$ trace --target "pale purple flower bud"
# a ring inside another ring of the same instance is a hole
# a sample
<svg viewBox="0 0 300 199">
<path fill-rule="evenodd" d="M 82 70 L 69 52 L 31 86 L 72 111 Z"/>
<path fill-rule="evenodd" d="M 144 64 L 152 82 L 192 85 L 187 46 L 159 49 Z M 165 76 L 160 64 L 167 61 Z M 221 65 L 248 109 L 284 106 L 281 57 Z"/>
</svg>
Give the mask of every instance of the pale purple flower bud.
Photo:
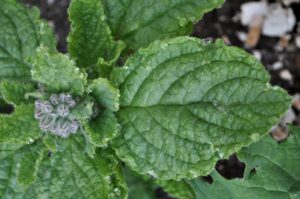
<svg viewBox="0 0 300 199">
<path fill-rule="evenodd" d="M 80 125 L 78 121 L 73 119 L 69 118 L 70 109 L 76 105 L 76 101 L 72 97 L 71 95 L 62 93 L 58 95 L 56 94 L 51 95 L 49 101 L 36 100 L 35 105 L 35 118 L 39 121 L 41 130 L 45 132 L 50 132 L 65 138 L 69 136 L 72 133 L 76 133 Z"/>
<path fill-rule="evenodd" d="M 76 133 L 79 127 L 79 123 L 76 121 L 71 121 L 69 128 L 69 131 L 72 133 Z"/>
<path fill-rule="evenodd" d="M 62 117 L 67 117 L 69 113 L 69 107 L 67 105 L 63 104 L 60 104 L 58 105 L 56 110 L 58 115 Z"/>
<path fill-rule="evenodd" d="M 53 107 L 50 102 L 46 101 L 44 102 L 43 102 L 41 106 L 41 110 L 46 113 L 51 113 L 53 111 Z"/>
<path fill-rule="evenodd" d="M 41 120 L 44 115 L 44 114 L 41 110 L 37 109 L 35 112 L 35 119 L 40 120 Z"/>
<path fill-rule="evenodd" d="M 66 119 L 60 118 L 60 120 L 59 118 L 55 124 L 54 130 L 54 134 L 55 133 L 63 137 L 67 137 L 70 133 L 69 131 L 70 121 Z"/>
<path fill-rule="evenodd" d="M 76 104 L 75 100 L 71 98 L 66 100 L 66 104 L 70 105 L 68 106 L 72 108 L 76 105 Z"/>
<path fill-rule="evenodd" d="M 51 130 L 54 123 L 52 122 L 54 122 L 52 117 L 50 116 L 45 115 L 45 116 L 41 118 L 40 123 L 40 127 L 43 131 L 47 132 L 47 131 Z"/>
<path fill-rule="evenodd" d="M 54 105 L 58 105 L 60 103 L 60 99 L 58 95 L 56 94 L 52 94 L 50 98 L 50 102 Z"/>
<path fill-rule="evenodd" d="M 35 108 L 39 110 L 43 109 L 42 108 L 43 102 L 44 101 L 39 100 L 35 101 Z"/>
</svg>

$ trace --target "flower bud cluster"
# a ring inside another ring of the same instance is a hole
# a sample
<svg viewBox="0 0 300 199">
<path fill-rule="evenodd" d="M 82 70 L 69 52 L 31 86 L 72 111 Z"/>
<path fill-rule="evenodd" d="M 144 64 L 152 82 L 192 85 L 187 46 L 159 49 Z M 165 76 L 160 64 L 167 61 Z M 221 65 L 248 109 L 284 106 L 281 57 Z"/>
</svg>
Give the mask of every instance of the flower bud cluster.
<svg viewBox="0 0 300 199">
<path fill-rule="evenodd" d="M 79 127 L 79 124 L 77 120 L 69 119 L 70 111 L 76 104 L 75 100 L 73 99 L 71 95 L 62 93 L 58 95 L 56 94 L 51 95 L 49 101 L 37 100 L 35 103 L 35 117 L 39 122 L 41 130 L 45 132 L 50 132 L 56 135 L 66 138 L 72 133 L 76 133 Z"/>
</svg>

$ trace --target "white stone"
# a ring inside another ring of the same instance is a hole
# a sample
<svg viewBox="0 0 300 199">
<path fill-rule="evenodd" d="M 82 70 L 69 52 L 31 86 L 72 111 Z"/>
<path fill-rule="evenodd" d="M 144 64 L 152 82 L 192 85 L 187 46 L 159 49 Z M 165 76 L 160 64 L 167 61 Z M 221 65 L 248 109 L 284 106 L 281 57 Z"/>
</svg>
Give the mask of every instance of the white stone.
<svg viewBox="0 0 300 199">
<path fill-rule="evenodd" d="M 282 68 L 283 67 L 283 63 L 279 61 L 277 62 L 275 62 L 272 66 L 273 71 L 274 70 L 278 70 Z"/>
<path fill-rule="evenodd" d="M 291 5 L 293 3 L 300 3 L 300 0 L 282 0 L 283 4 L 287 6 Z"/>
<path fill-rule="evenodd" d="M 266 17 L 263 24 L 262 30 L 262 34 L 266 36 L 275 37 L 280 37 L 284 35 L 288 32 L 292 30 L 295 25 L 296 21 L 296 18 L 291 8 L 284 8 L 280 5 L 282 4 L 274 3 L 269 6 Z"/>
<path fill-rule="evenodd" d="M 55 0 L 47 0 L 48 5 L 53 5 L 55 2 Z"/>
<path fill-rule="evenodd" d="M 257 60 L 261 61 L 262 57 L 262 55 L 260 51 L 256 50 L 254 50 L 252 54 L 253 54 L 253 55 Z"/>
<path fill-rule="evenodd" d="M 283 70 L 282 70 L 279 75 L 280 75 L 281 79 L 288 81 L 292 81 L 293 78 L 290 72 L 288 71 L 290 70 L 285 70 L 287 69 Z"/>
<path fill-rule="evenodd" d="M 300 50 L 300 35 L 298 35 L 297 37 L 296 35 L 295 41 L 297 48 L 299 48 Z"/>
<path fill-rule="evenodd" d="M 246 26 L 251 24 L 251 23 L 255 17 L 264 16 L 265 16 L 268 11 L 268 6 L 266 2 L 262 1 L 263 2 L 250 2 L 242 4 L 241 9 L 242 13 L 241 14 L 241 23 Z"/>
<path fill-rule="evenodd" d="M 247 39 L 247 33 L 243 32 L 238 32 L 236 33 L 238 38 L 239 38 L 240 41 L 245 42 Z"/>
</svg>

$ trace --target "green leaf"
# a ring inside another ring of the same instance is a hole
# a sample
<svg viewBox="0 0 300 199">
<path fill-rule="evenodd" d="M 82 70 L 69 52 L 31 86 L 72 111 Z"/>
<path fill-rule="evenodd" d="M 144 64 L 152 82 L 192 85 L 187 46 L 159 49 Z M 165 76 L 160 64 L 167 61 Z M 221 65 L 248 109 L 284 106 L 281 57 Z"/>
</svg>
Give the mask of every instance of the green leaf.
<svg viewBox="0 0 300 199">
<path fill-rule="evenodd" d="M 1 161 L 0 168 L 0 193 L 1 199 L 11 198 L 16 199 L 22 198 L 24 187 L 17 182 L 18 163 L 22 160 L 22 155 L 21 151 L 25 148 L 25 149 L 29 147 L 29 145 L 25 145 L 22 149 L 22 145 L 10 144 L 4 144 L 0 143 L 0 163 Z"/>
<path fill-rule="evenodd" d="M 33 80 L 43 84 L 48 91 L 57 93 L 64 92 L 70 92 L 77 95 L 82 95 L 84 91 L 84 87 L 87 82 L 85 74 L 81 73 L 79 69 L 76 67 L 74 61 L 70 60 L 68 56 L 58 53 L 53 53 L 44 48 L 39 48 L 36 56 L 31 59 L 32 64 L 33 68 L 31 72 Z"/>
<path fill-rule="evenodd" d="M 96 146 L 99 147 L 107 147 L 109 141 L 117 136 L 119 131 L 119 125 L 116 117 L 113 112 L 107 110 L 103 110 L 94 118 L 88 123 L 84 126 L 90 138 L 90 142 Z"/>
<path fill-rule="evenodd" d="M 137 49 L 141 47 L 146 47 L 151 42 L 155 40 L 160 40 L 177 36 L 190 34 L 192 31 L 192 23 L 195 23 L 202 18 L 203 14 L 223 4 L 224 0 L 163 0 L 165 1 L 157 0 L 152 1 L 146 0 L 102 0 L 106 12 L 108 17 L 108 22 L 115 38 L 117 39 L 124 40 L 129 47 L 133 49 Z"/>
<path fill-rule="evenodd" d="M 120 57 L 120 56 L 122 52 L 125 47 L 125 43 L 119 41 L 117 47 L 116 45 L 115 53 L 113 57 L 110 61 L 107 61 L 103 58 L 99 58 L 98 63 L 97 61 L 96 72 L 96 77 L 92 79 L 94 79 L 100 77 L 106 78 L 110 77 L 111 72 L 114 67 L 113 67 L 116 63 Z"/>
<path fill-rule="evenodd" d="M 89 158 L 85 152 L 82 144 L 83 140 L 77 134 L 67 139 L 59 139 L 58 142 L 59 147 L 56 153 L 52 153 L 51 157 L 45 158 L 40 167 L 37 180 L 24 194 L 24 199 L 40 198 L 49 199 L 55 199 L 59 198 L 64 199 L 78 198 L 83 199 L 125 199 L 127 194 L 124 186 L 125 186 L 121 175 L 119 172 L 119 168 L 118 163 L 113 155 L 112 155 L 107 151 L 102 150 L 97 152 L 97 156 L 93 159 Z"/>
<path fill-rule="evenodd" d="M 0 115 L 0 143 L 28 144 L 31 143 L 42 136 L 42 133 L 39 127 L 38 121 L 34 118 L 34 106 L 32 105 L 22 105 L 16 107 L 14 113 L 9 115 Z"/>
<path fill-rule="evenodd" d="M 36 8 L 31 9 L 25 8 L 13 0 L 1 0 L 0 13 L 0 79 L 30 80 L 30 68 L 26 61 L 27 57 L 31 56 L 34 54 L 37 47 L 42 44 L 53 50 L 55 49 L 55 37 L 53 36 L 53 32 L 50 28 L 47 23 L 39 19 L 40 12 Z"/>
<path fill-rule="evenodd" d="M 165 192 L 166 192 L 171 196 L 175 198 L 182 199 L 195 199 L 196 195 L 194 194 L 193 190 L 187 182 L 183 181 L 178 181 L 180 182 L 174 181 L 170 181 L 172 180 L 166 181 L 159 180 L 155 182 L 157 184 L 163 188 Z"/>
<path fill-rule="evenodd" d="M 94 103 L 91 97 L 85 97 L 85 99 L 81 102 L 76 105 L 71 111 L 71 115 L 69 117 L 70 119 L 74 119 L 79 120 L 83 122 L 90 120 L 91 117 L 93 113 L 93 107 Z"/>
<path fill-rule="evenodd" d="M 0 144 L 0 194 L 1 198 L 28 199 L 36 198 L 51 199 L 69 199 L 73 198 L 88 199 L 123 199 L 127 198 L 127 190 L 124 179 L 119 166 L 118 162 L 112 152 L 107 150 L 101 150 L 97 151 L 97 156 L 93 159 L 89 158 L 84 152 L 83 141 L 80 135 L 75 135 L 66 139 L 56 139 L 58 149 L 56 153 L 52 153 L 48 156 L 43 158 L 42 162 L 40 162 L 36 180 L 28 189 L 17 182 L 17 176 L 26 177 L 25 168 L 31 165 L 32 169 L 27 169 L 27 173 L 35 172 L 33 164 L 37 160 L 34 154 L 39 147 L 31 145 L 26 145 L 22 147 L 18 145 L 14 145 Z M 24 157 L 27 162 L 31 157 L 33 162 L 28 161 L 22 169 Z M 32 176 L 28 175 L 29 179 Z"/>
<path fill-rule="evenodd" d="M 278 121 L 280 117 L 290 105 L 291 99 L 285 91 L 277 87 L 270 87 L 269 82 L 269 76 L 262 65 L 253 57 L 244 51 L 234 47 L 227 47 L 221 40 L 214 43 L 205 43 L 198 39 L 185 37 L 182 37 L 161 42 L 154 42 L 149 48 L 141 50 L 128 60 L 124 67 L 113 72 L 112 79 L 115 85 L 120 87 L 121 96 L 118 117 L 119 122 L 122 126 L 121 136 L 115 142 L 116 154 L 134 170 L 142 174 L 147 174 L 163 180 L 172 179 L 192 178 L 202 175 L 207 175 L 212 171 L 217 160 L 226 157 L 257 140 L 268 132 L 269 128 Z"/>
<path fill-rule="evenodd" d="M 146 178 L 148 177 L 141 176 L 134 172 L 129 170 L 130 169 L 124 169 L 124 172 L 127 185 L 128 183 L 129 193 L 129 199 L 157 199 L 157 197 L 155 195 L 155 191 L 156 187 L 152 180 L 148 179 Z"/>
<path fill-rule="evenodd" d="M 91 66 L 97 64 L 99 58 L 102 58 L 107 61 L 113 59 L 115 54 L 118 49 L 118 43 L 114 41 L 111 32 L 107 23 L 102 4 L 100 0 L 73 0 L 69 8 L 69 13 L 71 24 L 71 31 L 70 35 L 68 39 L 69 45 L 69 51 L 72 57 L 80 67 L 86 67 Z"/>
<path fill-rule="evenodd" d="M 45 146 L 50 152 L 56 152 L 57 150 L 56 135 L 50 134 L 46 134 L 43 138 L 43 142 Z"/>
<path fill-rule="evenodd" d="M 35 89 L 33 84 L 31 83 L 22 82 L 14 81 L 9 81 L 5 80 L 1 82 L 0 83 L 0 94 L 6 102 L 11 104 L 18 105 L 25 103 L 26 103 L 25 98 L 25 94 L 29 92 L 33 92 Z"/>
<path fill-rule="evenodd" d="M 213 182 L 211 185 L 200 179 L 196 179 L 189 182 L 197 196 L 196 199 L 205 199 L 203 198 L 216 199 L 220 198 L 229 199 L 252 198 L 275 199 L 296 199 L 300 198 L 300 172 L 299 161 L 300 139 L 300 133 L 299 129 L 294 129 L 292 133 L 287 140 L 279 144 L 269 136 L 265 136 L 262 140 L 252 145 L 248 148 L 244 148 L 237 156 L 246 164 L 246 170 L 243 179 L 226 180 L 215 171 L 212 174 Z M 254 168 L 255 172 L 249 172 Z"/>
<path fill-rule="evenodd" d="M 91 94 L 101 106 L 113 112 L 118 111 L 119 109 L 119 100 L 120 94 L 118 89 L 114 88 L 111 84 L 107 79 L 99 78 L 95 80 L 89 86 L 87 90 L 91 93 Z"/>
<path fill-rule="evenodd" d="M 36 176 L 39 169 L 40 164 L 44 157 L 47 153 L 46 149 L 43 145 L 43 144 L 38 143 L 26 148 L 26 150 L 23 150 L 22 153 L 20 163 L 19 161 L 20 166 L 18 169 L 18 182 L 26 187 L 30 186 L 36 179 Z"/>
</svg>

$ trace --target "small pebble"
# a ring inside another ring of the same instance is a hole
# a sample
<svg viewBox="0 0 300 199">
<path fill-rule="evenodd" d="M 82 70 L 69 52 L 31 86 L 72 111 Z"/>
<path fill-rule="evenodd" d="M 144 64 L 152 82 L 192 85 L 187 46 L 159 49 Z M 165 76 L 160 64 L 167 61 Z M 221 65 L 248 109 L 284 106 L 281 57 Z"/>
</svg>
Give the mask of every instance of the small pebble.
<svg viewBox="0 0 300 199">
<path fill-rule="evenodd" d="M 274 70 L 278 70 L 282 68 L 283 67 L 283 63 L 279 61 L 277 62 L 275 62 L 272 66 L 273 71 Z"/>
<path fill-rule="evenodd" d="M 285 69 L 281 71 L 279 75 L 280 75 L 281 79 L 288 81 L 292 81 L 293 77 L 289 71 L 290 70 Z"/>
<path fill-rule="evenodd" d="M 294 95 L 293 100 L 293 105 L 299 112 L 300 110 L 300 94 L 298 93 Z"/>
<path fill-rule="evenodd" d="M 287 129 L 286 125 L 279 124 L 279 125 L 274 126 L 271 130 L 270 132 L 272 136 L 275 140 L 280 141 L 278 142 L 285 140 L 288 136 L 289 135 L 288 128 Z"/>
<path fill-rule="evenodd" d="M 262 57 L 262 55 L 260 51 L 256 50 L 255 49 L 252 53 L 255 58 L 260 61 L 261 61 Z"/>
<path fill-rule="evenodd" d="M 55 2 L 55 0 L 47 0 L 48 5 L 53 5 Z"/>
<path fill-rule="evenodd" d="M 299 48 L 300 50 L 300 35 L 297 35 L 295 39 L 295 43 L 298 49 Z"/>
<path fill-rule="evenodd" d="M 300 3 L 300 0 L 282 0 L 284 5 L 287 6 L 288 6 L 294 3 Z"/>
<path fill-rule="evenodd" d="M 281 119 L 281 123 L 284 124 L 289 124 L 293 123 L 293 122 L 296 118 L 297 117 L 293 109 L 291 108 L 289 108 L 289 109 Z"/>
<path fill-rule="evenodd" d="M 245 42 L 247 39 L 247 33 L 243 32 L 238 32 L 236 33 L 238 38 L 239 38 L 240 41 Z"/>
</svg>

